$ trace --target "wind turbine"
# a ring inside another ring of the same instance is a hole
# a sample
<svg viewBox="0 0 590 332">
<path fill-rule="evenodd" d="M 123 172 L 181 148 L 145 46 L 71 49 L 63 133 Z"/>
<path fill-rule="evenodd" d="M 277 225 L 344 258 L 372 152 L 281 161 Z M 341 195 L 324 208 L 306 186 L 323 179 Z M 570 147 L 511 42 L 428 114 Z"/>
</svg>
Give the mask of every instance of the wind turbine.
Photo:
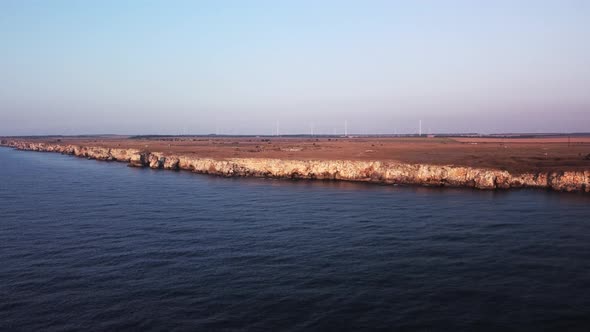
<svg viewBox="0 0 590 332">
<path fill-rule="evenodd" d="M 345 120 L 344 125 L 345 133 L 344 131 L 344 136 L 348 136 L 347 121 L 348 120 Z"/>
<path fill-rule="evenodd" d="M 422 135 L 422 120 L 419 120 L 419 137 L 423 136 Z"/>
</svg>

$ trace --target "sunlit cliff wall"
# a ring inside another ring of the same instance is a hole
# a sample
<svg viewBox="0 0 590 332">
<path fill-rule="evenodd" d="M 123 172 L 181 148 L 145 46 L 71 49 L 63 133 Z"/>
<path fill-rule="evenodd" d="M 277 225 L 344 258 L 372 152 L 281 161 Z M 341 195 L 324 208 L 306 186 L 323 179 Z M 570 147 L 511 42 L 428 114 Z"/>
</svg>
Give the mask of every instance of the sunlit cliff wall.
<svg viewBox="0 0 590 332">
<path fill-rule="evenodd" d="M 193 155 L 166 154 L 132 149 L 109 148 L 60 144 L 36 143 L 19 140 L 2 140 L 0 144 L 22 150 L 55 152 L 93 159 L 125 162 L 134 167 L 148 167 L 156 169 L 187 170 L 198 173 L 226 176 L 244 176 L 301 179 L 320 179 L 370 182 L 390 184 L 407 184 L 433 186 L 469 187 L 483 189 L 503 189 L 524 187 L 545 188 L 561 191 L 571 191 L 590 192 L 590 171 L 557 171 L 537 173 L 512 174 L 504 170 L 446 165 L 410 164 L 393 162 L 337 160 L 287 160 L 260 158 L 233 158 L 217 159 L 203 158 Z"/>
</svg>

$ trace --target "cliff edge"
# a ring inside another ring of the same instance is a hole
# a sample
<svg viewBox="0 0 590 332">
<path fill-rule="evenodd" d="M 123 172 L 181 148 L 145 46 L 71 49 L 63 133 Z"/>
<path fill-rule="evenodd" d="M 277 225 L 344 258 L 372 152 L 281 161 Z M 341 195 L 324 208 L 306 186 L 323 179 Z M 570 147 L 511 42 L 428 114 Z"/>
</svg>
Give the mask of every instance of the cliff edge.
<svg viewBox="0 0 590 332">
<path fill-rule="evenodd" d="M 333 160 L 287 160 L 267 158 L 202 158 L 194 155 L 172 154 L 128 148 L 110 148 L 95 146 L 85 146 L 60 143 L 30 142 L 23 140 L 1 140 L 0 144 L 20 150 L 54 152 L 92 159 L 123 162 L 135 167 L 148 167 L 156 169 L 187 170 L 197 173 L 225 176 L 244 176 L 278 178 L 339 180 L 391 184 L 406 184 L 432 186 L 466 187 L 482 189 L 535 188 L 545 188 L 559 191 L 590 193 L 590 171 L 555 171 L 513 174 L 505 170 L 448 165 L 413 164 L 385 161 Z"/>
</svg>

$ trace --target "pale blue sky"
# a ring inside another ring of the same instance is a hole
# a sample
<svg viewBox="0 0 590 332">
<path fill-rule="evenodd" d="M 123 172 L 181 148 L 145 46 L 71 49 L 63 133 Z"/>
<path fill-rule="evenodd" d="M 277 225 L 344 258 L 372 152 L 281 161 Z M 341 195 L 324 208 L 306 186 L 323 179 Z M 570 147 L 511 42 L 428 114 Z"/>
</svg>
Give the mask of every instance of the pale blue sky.
<svg viewBox="0 0 590 332">
<path fill-rule="evenodd" d="M 590 0 L 525 1 L 319 1 L 55 1 L 0 0 L 0 135 L 117 133 L 122 134 L 163 133 L 201 133 L 270 134 L 279 119 L 282 133 L 307 133 L 312 121 L 318 133 L 342 132 L 344 119 L 348 120 L 350 133 L 414 133 L 421 118 L 425 132 L 525 132 L 590 131 Z"/>
</svg>

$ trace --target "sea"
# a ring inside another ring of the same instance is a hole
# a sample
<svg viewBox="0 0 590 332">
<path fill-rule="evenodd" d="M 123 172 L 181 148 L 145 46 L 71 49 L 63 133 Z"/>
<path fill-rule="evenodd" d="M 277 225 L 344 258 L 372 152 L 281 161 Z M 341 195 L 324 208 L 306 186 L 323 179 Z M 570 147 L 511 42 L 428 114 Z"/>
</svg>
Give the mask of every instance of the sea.
<svg viewBox="0 0 590 332">
<path fill-rule="evenodd" d="M 590 195 L 533 190 L 492 191 L 383 185 L 343 182 L 214 177 L 187 172 L 130 168 L 122 163 L 89 160 L 52 153 L 26 152 L 0 147 L 0 331 L 590 331 Z"/>
</svg>

